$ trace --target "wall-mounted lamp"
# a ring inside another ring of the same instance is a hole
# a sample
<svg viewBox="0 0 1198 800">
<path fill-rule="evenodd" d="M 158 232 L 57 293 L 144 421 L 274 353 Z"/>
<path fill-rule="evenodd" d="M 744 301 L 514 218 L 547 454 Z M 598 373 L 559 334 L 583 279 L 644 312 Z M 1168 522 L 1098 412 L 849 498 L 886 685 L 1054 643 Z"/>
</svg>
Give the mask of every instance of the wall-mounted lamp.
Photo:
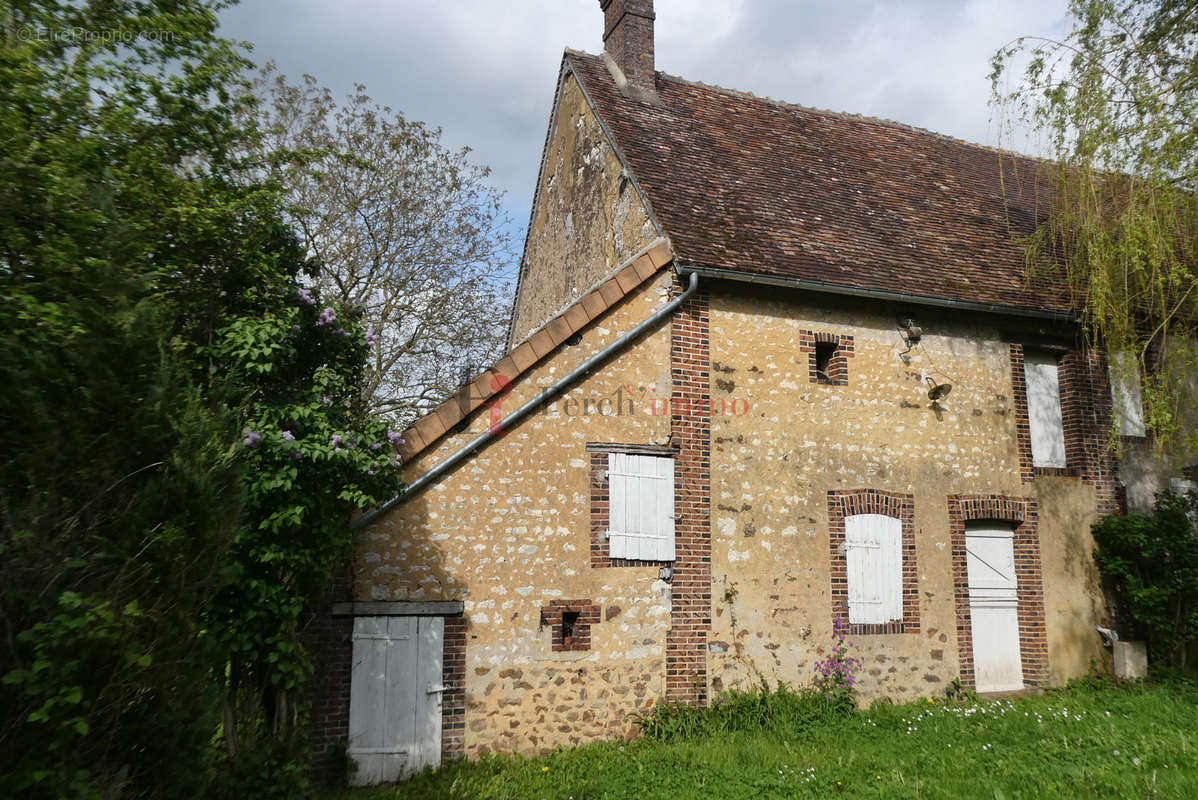
<svg viewBox="0 0 1198 800">
<path fill-rule="evenodd" d="M 928 393 L 929 399 L 935 402 L 947 396 L 952 391 L 952 387 L 949 383 L 936 384 L 931 376 L 924 377 L 931 387 Z"/>
<path fill-rule="evenodd" d="M 905 355 L 910 352 L 913 347 L 921 342 L 922 334 L 922 329 L 916 325 L 914 318 L 904 318 L 899 321 L 899 327 L 903 330 L 902 336 L 907 349 L 899 355 Z"/>
</svg>

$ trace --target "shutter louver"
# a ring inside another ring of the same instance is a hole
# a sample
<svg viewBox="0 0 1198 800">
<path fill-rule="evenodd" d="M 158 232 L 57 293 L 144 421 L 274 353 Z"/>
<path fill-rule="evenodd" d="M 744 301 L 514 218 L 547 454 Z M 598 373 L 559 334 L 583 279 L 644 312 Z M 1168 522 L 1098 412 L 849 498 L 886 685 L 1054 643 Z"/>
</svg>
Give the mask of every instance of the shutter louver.
<svg viewBox="0 0 1198 800">
<path fill-rule="evenodd" d="M 609 557 L 648 561 L 671 561 L 675 559 L 673 506 L 674 500 L 673 459 L 622 453 L 610 453 L 608 459 L 609 503 Z"/>
<path fill-rule="evenodd" d="M 858 514 L 845 518 L 846 561 L 848 585 L 849 623 L 882 624 L 902 620 L 901 520 L 879 514 Z"/>
</svg>

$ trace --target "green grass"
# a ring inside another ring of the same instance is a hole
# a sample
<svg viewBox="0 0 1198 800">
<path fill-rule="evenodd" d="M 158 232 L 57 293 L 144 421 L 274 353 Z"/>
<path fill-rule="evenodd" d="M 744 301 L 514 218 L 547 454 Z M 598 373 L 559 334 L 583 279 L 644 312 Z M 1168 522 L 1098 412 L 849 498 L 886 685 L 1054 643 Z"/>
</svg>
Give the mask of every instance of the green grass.
<svg viewBox="0 0 1198 800">
<path fill-rule="evenodd" d="M 1092 683 L 1035 697 L 993 701 L 923 702 L 903 706 L 883 705 L 845 715 L 819 708 L 801 695 L 738 696 L 741 711 L 717 710 L 708 723 L 686 714 L 674 716 L 656 730 L 663 738 L 595 744 L 532 758 L 490 756 L 474 762 L 454 761 L 399 786 L 336 792 L 329 800 L 379 800 L 427 798 L 669 798 L 791 798 L 843 796 L 855 798 L 992 798 L 999 800 L 1039 797 L 1198 798 L 1198 688 L 1187 682 L 1151 687 L 1123 687 Z"/>
</svg>

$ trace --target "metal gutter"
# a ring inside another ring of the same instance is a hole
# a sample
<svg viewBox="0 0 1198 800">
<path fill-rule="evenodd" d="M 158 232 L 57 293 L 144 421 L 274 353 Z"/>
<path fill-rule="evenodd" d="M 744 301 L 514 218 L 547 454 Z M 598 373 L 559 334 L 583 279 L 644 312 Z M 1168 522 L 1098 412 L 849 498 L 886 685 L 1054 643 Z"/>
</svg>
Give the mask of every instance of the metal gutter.
<svg viewBox="0 0 1198 800">
<path fill-rule="evenodd" d="M 439 479 L 482 447 L 501 436 L 504 431 L 546 405 L 577 381 L 672 313 L 698 289 L 699 272 L 687 269 L 679 271 L 689 275 L 689 284 L 682 293 L 623 335 L 501 420 L 495 428 L 497 432 L 490 430 L 471 441 L 407 486 L 401 493 L 350 523 L 351 529 L 359 529 L 369 525 L 403 501 Z"/>
<path fill-rule="evenodd" d="M 782 276 L 751 274 L 726 269 L 688 265 L 682 269 L 692 274 L 698 274 L 703 277 L 801 289 L 825 293 L 913 304 L 935 306 L 960 310 L 1000 314 L 1061 322 L 1077 322 L 1077 316 L 1071 313 L 1032 309 L 996 304 L 990 304 L 870 289 L 860 289 L 822 282 Z"/>
</svg>

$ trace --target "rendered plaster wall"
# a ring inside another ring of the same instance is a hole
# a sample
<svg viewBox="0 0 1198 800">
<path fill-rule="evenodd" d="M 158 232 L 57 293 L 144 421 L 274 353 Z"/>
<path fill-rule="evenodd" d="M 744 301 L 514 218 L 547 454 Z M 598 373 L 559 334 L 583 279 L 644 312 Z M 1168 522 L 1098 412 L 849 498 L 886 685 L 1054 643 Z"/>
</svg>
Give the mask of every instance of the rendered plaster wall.
<svg viewBox="0 0 1198 800">
<path fill-rule="evenodd" d="M 712 427 L 712 529 L 713 627 L 709 642 L 709 675 L 713 692 L 778 680 L 805 685 L 833 639 L 827 492 L 831 490 L 872 489 L 914 495 L 920 632 L 852 636 L 855 654 L 866 658 L 861 690 L 865 699 L 885 694 L 898 700 L 941 694 L 960 673 L 947 501 L 948 494 L 1030 495 L 1042 504 L 1039 523 L 1052 682 L 1081 674 L 1102 651 L 1092 627 L 1105 619 L 1088 530 L 1094 515 L 1094 491 L 1076 478 L 1038 478 L 1034 484 L 1021 484 L 1008 344 L 993 330 L 941 312 L 922 320 L 924 339 L 905 364 L 894 314 L 866 304 L 829 309 L 802 305 L 794 295 L 731 292 L 711 295 L 712 401 L 715 406 L 735 400 L 748 404 L 748 415 L 715 415 Z M 810 381 L 808 355 L 796 347 L 806 330 L 853 337 L 854 355 L 847 359 L 848 385 L 820 385 Z M 954 386 L 939 410 L 930 406 L 925 374 Z"/>
<path fill-rule="evenodd" d="M 525 420 L 438 483 L 404 503 L 361 535 L 355 567 L 355 596 L 363 600 L 462 600 L 466 618 L 466 755 L 497 751 L 533 752 L 559 745 L 629 735 L 635 730 L 630 714 L 650 708 L 664 692 L 664 649 L 671 608 L 670 586 L 659 579 L 657 567 L 590 568 L 590 475 L 587 442 L 667 444 L 670 417 L 649 413 L 648 397 L 669 392 L 670 325 L 665 322 L 568 393 L 549 410 Z M 668 302 L 669 273 L 663 270 L 583 332 L 581 344 L 561 348 L 517 381 L 502 408 L 511 411 Z M 600 607 L 600 621 L 590 627 L 591 649 L 585 652 L 553 652 L 551 629 L 540 624 L 541 608 L 561 600 L 585 600 Z M 414 479 L 486 429 L 491 417 L 485 408 L 470 421 L 470 431 L 448 437 L 409 466 L 407 479 Z"/>
<path fill-rule="evenodd" d="M 657 233 L 633 184 L 625 177 L 624 168 L 572 75 L 566 74 L 550 136 L 524 254 L 523 273 L 514 313 L 513 340 L 516 344 L 657 238 Z"/>
</svg>

